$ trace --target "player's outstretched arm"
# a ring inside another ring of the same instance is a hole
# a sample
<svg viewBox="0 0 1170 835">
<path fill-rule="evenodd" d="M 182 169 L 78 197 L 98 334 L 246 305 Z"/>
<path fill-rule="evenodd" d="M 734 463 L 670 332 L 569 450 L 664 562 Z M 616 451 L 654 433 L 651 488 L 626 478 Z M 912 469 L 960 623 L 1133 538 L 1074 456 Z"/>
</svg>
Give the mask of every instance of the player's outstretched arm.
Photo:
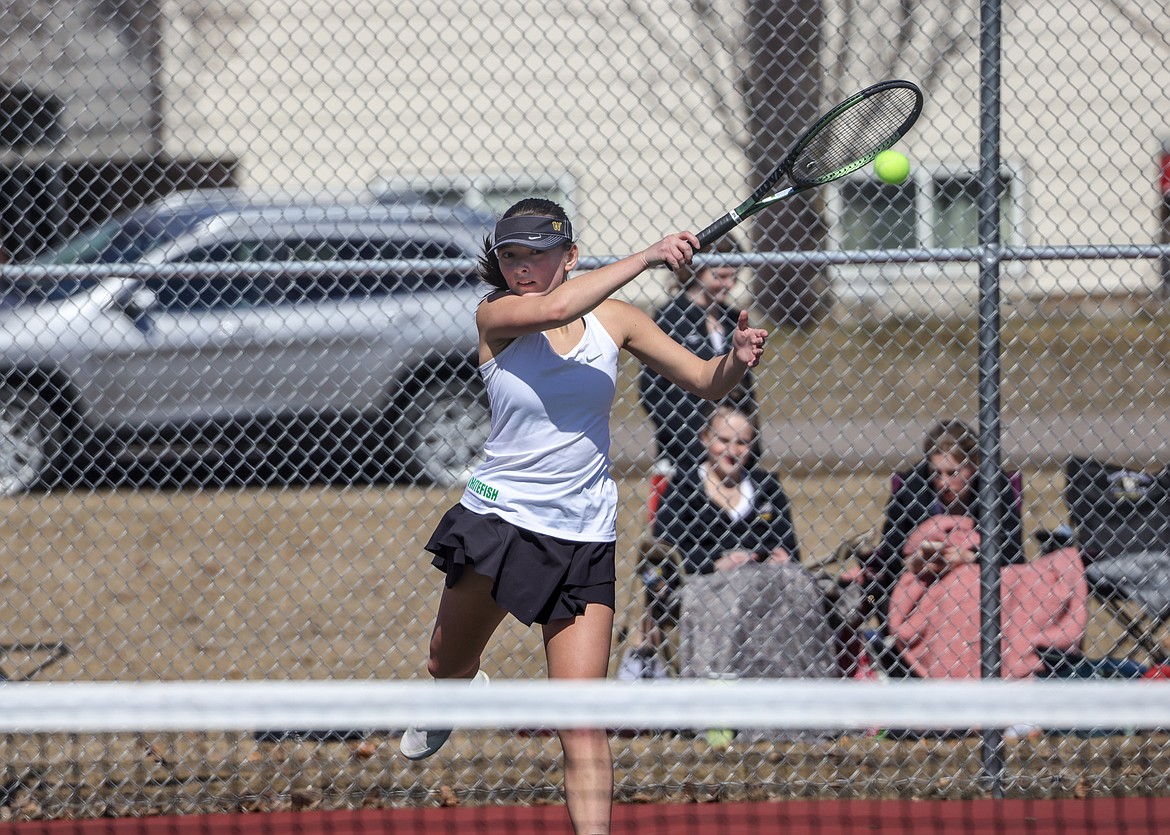
<svg viewBox="0 0 1170 835">
<path fill-rule="evenodd" d="M 727 354 L 707 360 L 702 359 L 670 337 L 644 311 L 623 302 L 611 301 L 599 313 L 612 332 L 620 333 L 624 338 L 622 346 L 657 373 L 690 392 L 706 399 L 717 400 L 729 394 L 743 378 L 748 369 L 760 363 L 768 334 L 766 330 L 750 327 L 747 311 L 741 314 L 732 338 L 732 349 Z"/>
<path fill-rule="evenodd" d="M 494 339 L 506 339 L 567 324 L 591 311 L 617 291 L 649 268 L 664 265 L 672 270 L 689 263 L 698 247 L 698 239 L 691 232 L 680 232 L 668 236 L 644 250 L 560 283 L 547 292 L 522 294 L 502 292 L 492 294 L 479 307 L 477 318 L 481 332 Z M 577 257 L 575 247 L 567 257 L 565 271 L 571 271 L 576 265 Z"/>
</svg>

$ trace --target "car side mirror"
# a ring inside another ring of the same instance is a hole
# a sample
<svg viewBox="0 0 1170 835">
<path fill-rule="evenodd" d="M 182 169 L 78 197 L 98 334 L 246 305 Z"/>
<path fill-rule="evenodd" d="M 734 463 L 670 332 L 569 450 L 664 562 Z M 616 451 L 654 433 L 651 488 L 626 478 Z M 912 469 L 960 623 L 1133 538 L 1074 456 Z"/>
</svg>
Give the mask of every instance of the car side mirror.
<svg viewBox="0 0 1170 835">
<path fill-rule="evenodd" d="M 119 300 L 122 310 L 134 323 L 136 327 L 145 332 L 150 330 L 151 324 L 149 313 L 154 309 L 158 302 L 157 294 L 144 286 L 139 285 L 122 296 Z"/>
<path fill-rule="evenodd" d="M 156 292 L 143 286 L 139 286 L 131 292 L 127 304 L 127 308 L 145 313 L 153 308 L 157 305 L 158 299 Z"/>
</svg>

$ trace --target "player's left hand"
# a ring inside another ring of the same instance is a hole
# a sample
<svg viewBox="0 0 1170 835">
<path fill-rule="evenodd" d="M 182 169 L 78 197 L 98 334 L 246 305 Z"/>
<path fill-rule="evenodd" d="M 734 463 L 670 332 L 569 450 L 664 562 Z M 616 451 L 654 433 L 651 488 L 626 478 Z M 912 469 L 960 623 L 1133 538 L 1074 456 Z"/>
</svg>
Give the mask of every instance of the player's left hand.
<svg viewBox="0 0 1170 835">
<path fill-rule="evenodd" d="M 736 329 L 733 334 L 733 352 L 736 359 L 747 364 L 750 369 L 756 367 L 760 362 L 768 334 L 766 330 L 749 327 L 748 312 L 741 310 Z"/>
</svg>

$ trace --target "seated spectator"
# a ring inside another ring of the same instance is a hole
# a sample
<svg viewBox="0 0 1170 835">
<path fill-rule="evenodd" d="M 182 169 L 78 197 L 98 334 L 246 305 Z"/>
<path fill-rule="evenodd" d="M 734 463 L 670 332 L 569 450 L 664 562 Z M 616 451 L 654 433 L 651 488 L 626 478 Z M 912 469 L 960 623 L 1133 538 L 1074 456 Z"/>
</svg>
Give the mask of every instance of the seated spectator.
<svg viewBox="0 0 1170 835">
<path fill-rule="evenodd" d="M 890 595 L 905 569 L 915 573 L 940 558 L 938 552 L 922 546 L 931 541 L 918 538 L 907 548 L 912 533 L 926 520 L 940 516 L 965 517 L 973 523 L 978 514 L 979 473 L 978 439 L 974 431 L 961 421 L 950 418 L 929 429 L 923 445 L 923 459 L 912 468 L 899 473 L 887 504 L 879 542 L 871 554 L 864 558 L 857 578 L 862 582 L 880 634 L 883 638 L 889 631 L 888 615 Z M 1000 514 L 1003 525 L 1003 565 L 1023 563 L 1022 499 L 1017 476 L 1009 475 Z M 951 554 L 952 559 L 975 561 L 977 554 L 968 541 L 957 543 Z M 896 675 L 898 671 L 896 660 L 884 659 L 882 664 Z"/>
<path fill-rule="evenodd" d="M 740 268 L 727 266 L 701 266 L 684 265 L 675 272 L 678 287 L 675 295 L 656 311 L 655 320 L 666 333 L 702 358 L 714 357 L 726 352 L 727 339 L 735 329 L 740 312 L 727 304 L 729 294 L 735 285 Z M 660 477 L 658 484 L 663 485 L 672 473 L 688 470 L 702 460 L 704 451 L 698 439 L 710 413 L 710 404 L 645 367 L 639 377 L 640 402 L 654 426 L 656 453 L 655 471 Z M 750 370 L 736 391 L 724 400 L 738 406 L 754 420 L 757 409 L 753 377 Z M 725 253 L 743 251 L 734 236 L 727 235 L 715 243 L 715 251 Z M 758 440 L 753 442 L 753 455 L 758 458 Z"/>
<path fill-rule="evenodd" d="M 889 609 L 889 629 L 901 657 L 913 676 L 925 678 L 981 678 L 980 639 L 980 570 L 977 559 L 980 537 L 970 516 L 936 516 L 914 529 L 904 547 L 908 565 L 892 591 Z M 1000 573 L 1001 637 L 1001 674 L 1003 678 L 1028 678 L 1042 672 L 1044 653 L 1054 650 L 1062 653 L 1080 649 L 1087 621 L 1087 584 L 1083 565 L 1076 549 L 1066 548 L 1042 556 L 1030 563 L 1005 566 Z"/>
<path fill-rule="evenodd" d="M 681 662 L 684 675 L 791 676 L 831 675 L 835 667 L 823 594 L 810 572 L 802 566 L 788 498 L 775 474 L 748 466 L 757 431 L 750 417 L 732 405 L 718 406 L 700 435 L 705 459 L 671 479 L 654 522 L 655 537 L 676 547 L 684 576 L 681 598 Z"/>
<path fill-rule="evenodd" d="M 708 574 L 718 570 L 729 570 L 751 562 L 798 562 L 800 557 L 788 498 L 776 475 L 749 466 L 748 461 L 757 431 L 751 418 L 735 405 L 720 405 L 697 436 L 704 450 L 703 459 L 675 476 L 665 494 L 654 523 L 655 537 L 675 545 L 681 556 L 683 573 L 690 575 Z"/>
</svg>

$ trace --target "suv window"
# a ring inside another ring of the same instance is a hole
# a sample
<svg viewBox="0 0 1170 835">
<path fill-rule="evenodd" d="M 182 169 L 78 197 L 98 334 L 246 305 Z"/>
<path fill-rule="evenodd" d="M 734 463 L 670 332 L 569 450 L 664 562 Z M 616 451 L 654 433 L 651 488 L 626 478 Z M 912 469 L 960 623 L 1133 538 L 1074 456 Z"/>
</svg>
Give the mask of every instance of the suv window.
<svg viewBox="0 0 1170 835">
<path fill-rule="evenodd" d="M 150 251 L 193 231 L 206 219 L 215 215 L 221 209 L 212 205 L 196 208 L 183 208 L 171 210 L 144 210 L 108 222 L 80 234 L 60 247 L 37 258 L 37 263 L 55 265 L 120 263 L 137 261 Z"/>
<path fill-rule="evenodd" d="M 164 310 L 177 313 L 194 312 L 222 309 L 247 308 L 266 303 L 271 291 L 265 293 L 265 287 L 273 284 L 272 280 L 265 278 L 220 276 L 204 277 L 198 276 L 190 278 L 170 278 L 160 277 L 146 279 L 145 285 L 155 296 L 157 306 Z"/>
<path fill-rule="evenodd" d="M 231 263 L 400 260 L 425 259 L 465 259 L 467 255 L 456 246 L 431 240 L 405 239 L 354 239 L 335 237 L 322 237 L 297 240 L 271 240 L 249 239 L 226 241 L 194 248 L 183 256 L 182 261 L 196 263 Z M 268 304 L 281 304 L 338 300 L 354 297 L 367 298 L 399 292 L 462 286 L 475 282 L 475 276 L 465 271 L 420 270 L 406 275 L 381 271 L 319 275 L 304 274 L 278 283 L 266 282 L 266 289 L 234 294 L 241 299 L 259 298 Z"/>
<path fill-rule="evenodd" d="M 212 245 L 196 247 L 183 257 L 183 261 L 195 263 L 241 263 L 307 261 L 348 261 L 452 258 L 456 259 L 464 257 L 464 253 L 457 247 L 429 240 L 401 239 L 388 239 L 382 240 L 321 237 L 296 240 L 270 240 L 248 239 L 218 242 Z"/>
<path fill-rule="evenodd" d="M 193 311 L 373 298 L 390 294 L 468 285 L 476 279 L 472 273 L 456 271 L 422 270 L 403 274 L 379 270 L 316 274 L 308 272 L 276 279 L 262 276 L 225 276 L 147 279 L 146 285 L 155 295 L 159 307 L 173 311 Z M 461 259 L 467 256 L 456 247 L 431 241 L 405 240 L 357 240 L 321 238 L 296 241 L 239 240 L 192 249 L 182 260 L 194 263 L 232 263 L 422 259 L 442 258 Z"/>
</svg>

